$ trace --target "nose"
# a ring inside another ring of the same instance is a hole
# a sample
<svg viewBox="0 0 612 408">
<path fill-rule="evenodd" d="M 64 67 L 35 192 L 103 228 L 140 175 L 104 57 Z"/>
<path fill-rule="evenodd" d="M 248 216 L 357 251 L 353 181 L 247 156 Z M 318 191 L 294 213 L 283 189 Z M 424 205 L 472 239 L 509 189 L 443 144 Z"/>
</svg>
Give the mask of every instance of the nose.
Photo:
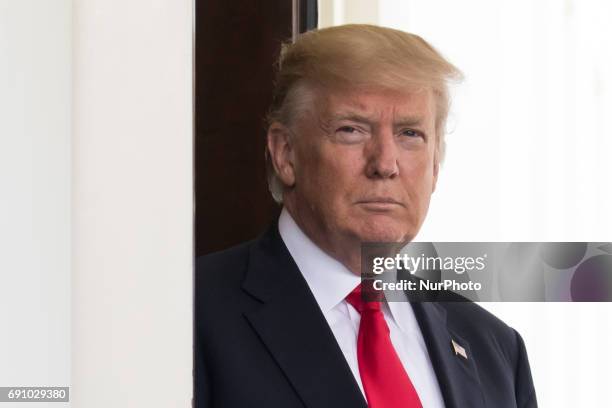
<svg viewBox="0 0 612 408">
<path fill-rule="evenodd" d="M 369 178 L 382 178 L 380 179 L 394 178 L 399 175 L 398 156 L 398 147 L 395 142 L 393 134 L 391 130 L 378 132 L 370 140 L 367 146 L 367 164 L 366 173 Z"/>
</svg>

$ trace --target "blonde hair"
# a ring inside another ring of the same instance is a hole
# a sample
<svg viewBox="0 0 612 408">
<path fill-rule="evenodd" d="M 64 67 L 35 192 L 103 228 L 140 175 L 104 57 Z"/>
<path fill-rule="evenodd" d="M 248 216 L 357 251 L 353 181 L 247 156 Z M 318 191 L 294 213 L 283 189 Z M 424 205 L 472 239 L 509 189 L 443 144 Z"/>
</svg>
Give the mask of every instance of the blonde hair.
<svg viewBox="0 0 612 408">
<path fill-rule="evenodd" d="M 272 103 L 268 116 L 268 126 L 277 121 L 289 127 L 306 103 L 312 103 L 311 92 L 314 88 L 328 89 L 347 88 L 367 88 L 400 90 L 419 89 L 432 89 L 436 104 L 436 146 L 438 162 L 442 161 L 445 151 L 444 137 L 446 120 L 450 105 L 448 85 L 451 80 L 461 80 L 462 73 L 438 53 L 435 49 L 419 36 L 394 29 L 369 25 L 351 24 L 310 31 L 301 35 L 295 43 L 283 44 L 279 58 Z M 276 174 L 271 162 L 270 154 L 266 151 L 266 161 L 269 188 L 276 202 L 282 202 L 283 184 Z"/>
</svg>

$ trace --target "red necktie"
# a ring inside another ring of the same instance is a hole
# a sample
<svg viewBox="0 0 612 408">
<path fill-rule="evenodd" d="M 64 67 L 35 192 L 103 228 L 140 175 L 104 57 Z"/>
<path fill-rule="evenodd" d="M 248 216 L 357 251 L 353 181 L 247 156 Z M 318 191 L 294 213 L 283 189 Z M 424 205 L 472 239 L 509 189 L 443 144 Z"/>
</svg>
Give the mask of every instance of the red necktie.
<svg viewBox="0 0 612 408">
<path fill-rule="evenodd" d="M 389 330 L 384 318 L 379 301 L 363 301 L 361 294 L 361 284 L 348 295 L 346 299 L 361 315 L 358 337 L 358 345 L 357 350 L 359 370 L 369 408 L 405 408 L 422 407 L 420 400 L 391 342 Z"/>
</svg>

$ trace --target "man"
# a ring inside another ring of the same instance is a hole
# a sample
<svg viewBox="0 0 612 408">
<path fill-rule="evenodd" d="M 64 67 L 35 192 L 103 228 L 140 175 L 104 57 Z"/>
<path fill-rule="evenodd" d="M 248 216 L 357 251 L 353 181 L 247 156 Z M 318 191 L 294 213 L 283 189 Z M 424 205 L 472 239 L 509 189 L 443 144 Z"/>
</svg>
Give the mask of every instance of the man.
<svg viewBox="0 0 612 408">
<path fill-rule="evenodd" d="M 282 50 L 269 122 L 267 150 L 270 190 L 283 207 L 280 218 L 257 240 L 198 259 L 196 272 L 195 347 L 195 407 L 445 407 L 536 407 L 535 395 L 524 345 L 515 331 L 474 303 L 363 302 L 359 295 L 361 243 L 370 242 L 408 243 L 415 237 L 424 220 L 435 187 L 444 150 L 444 130 L 449 101 L 447 83 L 460 73 L 420 37 L 391 29 L 364 25 L 349 25 L 308 32 Z"/>
</svg>

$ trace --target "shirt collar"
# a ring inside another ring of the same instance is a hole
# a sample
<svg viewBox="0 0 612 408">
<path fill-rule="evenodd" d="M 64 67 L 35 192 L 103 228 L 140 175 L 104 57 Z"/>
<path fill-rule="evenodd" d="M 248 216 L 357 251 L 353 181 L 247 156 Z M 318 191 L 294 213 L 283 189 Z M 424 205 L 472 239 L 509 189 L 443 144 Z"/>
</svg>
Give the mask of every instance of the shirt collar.
<svg viewBox="0 0 612 408">
<path fill-rule="evenodd" d="M 360 283 L 361 279 L 338 261 L 324 252 L 301 230 L 287 210 L 283 207 L 279 219 L 278 226 L 281 237 L 291 255 L 305 279 L 319 306 L 324 313 L 329 312 L 344 300 L 349 293 Z M 400 302 L 387 302 L 391 315 L 403 332 L 410 333 L 418 326 L 410 304 L 407 300 Z M 395 270 L 385 280 L 395 280 Z M 410 320 L 414 321 L 412 325 L 408 324 Z"/>
<path fill-rule="evenodd" d="M 341 263 L 320 249 L 298 226 L 286 208 L 283 208 L 279 219 L 278 226 L 280 235 L 291 255 L 305 279 L 319 306 L 323 312 L 328 312 L 340 303 L 360 282 L 360 277 L 349 270 Z"/>
</svg>

